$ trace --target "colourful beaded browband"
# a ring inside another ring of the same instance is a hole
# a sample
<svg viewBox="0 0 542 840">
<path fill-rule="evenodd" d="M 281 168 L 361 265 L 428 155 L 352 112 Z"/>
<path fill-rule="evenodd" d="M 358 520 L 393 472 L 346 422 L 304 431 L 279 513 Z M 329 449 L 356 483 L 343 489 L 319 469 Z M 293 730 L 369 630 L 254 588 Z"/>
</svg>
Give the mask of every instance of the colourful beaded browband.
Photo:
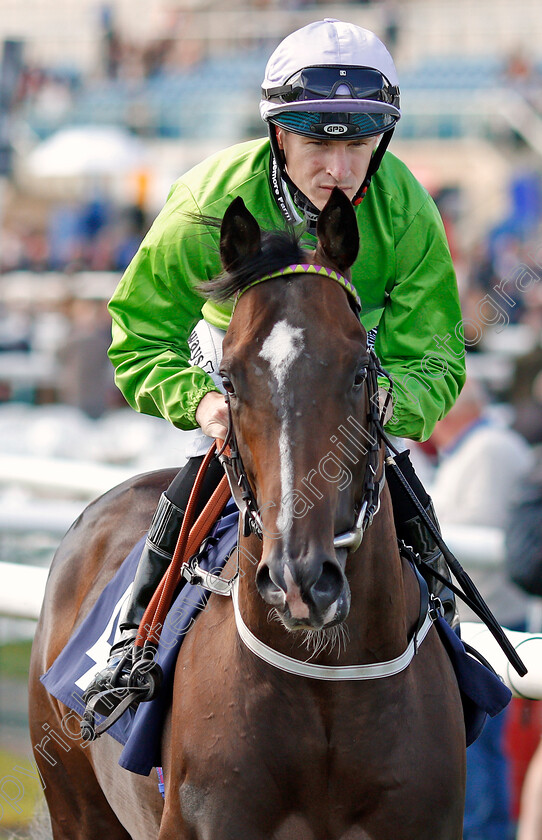
<svg viewBox="0 0 542 840">
<path fill-rule="evenodd" d="M 260 278 L 256 280 L 238 293 L 236 303 L 241 295 L 250 288 L 268 280 L 281 278 L 289 275 L 302 274 L 313 274 L 325 277 L 339 283 L 347 292 L 353 300 L 358 312 L 361 312 L 361 301 L 352 281 L 337 271 L 320 265 L 306 264 L 292 264 Z"/>
</svg>

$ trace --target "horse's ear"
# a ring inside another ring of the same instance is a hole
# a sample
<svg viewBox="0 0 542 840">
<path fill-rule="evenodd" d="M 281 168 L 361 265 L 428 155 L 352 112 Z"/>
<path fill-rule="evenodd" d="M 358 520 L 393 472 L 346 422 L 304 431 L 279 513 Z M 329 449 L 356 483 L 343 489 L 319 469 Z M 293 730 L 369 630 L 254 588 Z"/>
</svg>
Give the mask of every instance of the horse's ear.
<svg viewBox="0 0 542 840">
<path fill-rule="evenodd" d="M 318 217 L 317 228 L 318 245 L 316 251 L 316 260 L 320 252 L 341 271 L 345 271 L 355 262 L 359 249 L 359 234 L 355 212 L 351 202 L 342 190 L 335 187 L 331 193 L 330 197 Z"/>
<path fill-rule="evenodd" d="M 236 268 L 245 259 L 256 255 L 261 247 L 261 232 L 258 223 L 246 207 L 241 197 L 236 197 L 227 209 L 222 220 L 220 232 L 220 255 L 222 264 L 226 271 L 230 271 Z"/>
</svg>

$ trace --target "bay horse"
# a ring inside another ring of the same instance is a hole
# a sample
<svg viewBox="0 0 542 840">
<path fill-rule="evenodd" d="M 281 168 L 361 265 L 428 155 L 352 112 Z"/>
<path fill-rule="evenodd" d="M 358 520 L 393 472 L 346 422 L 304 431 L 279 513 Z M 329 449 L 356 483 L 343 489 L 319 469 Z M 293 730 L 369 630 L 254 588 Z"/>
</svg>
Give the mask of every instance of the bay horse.
<svg viewBox="0 0 542 840">
<path fill-rule="evenodd" d="M 55 840 L 150 840 L 457 840 L 461 839 L 465 777 L 465 729 L 459 692 L 453 668 L 430 620 L 420 631 L 420 584 L 411 566 L 399 554 L 388 487 L 384 481 L 384 447 L 368 421 L 374 414 L 376 379 L 353 288 L 346 276 L 359 251 L 355 214 L 345 194 L 335 189 L 319 218 L 317 250 L 311 254 L 285 233 L 264 234 L 241 200 L 236 198 L 221 221 L 220 248 L 225 274 L 210 284 L 212 294 L 225 298 L 237 293 L 236 307 L 223 344 L 222 372 L 238 454 L 237 470 L 249 489 L 237 556 L 229 560 L 223 575 L 232 578 L 238 563 L 232 599 L 214 595 L 185 638 L 177 661 L 173 694 L 162 738 L 165 797 L 163 802 L 154 777 L 137 776 L 117 766 L 121 746 L 107 735 L 87 745 L 79 739 L 57 747 L 54 767 L 36 750 Z M 147 528 L 160 495 L 172 479 L 174 471 L 158 471 L 129 480 L 91 504 L 67 533 L 53 562 L 33 648 L 30 679 L 30 716 L 32 744 L 42 743 L 44 732 L 57 732 L 69 710 L 45 691 L 38 678 L 53 662 L 134 543 Z"/>
</svg>

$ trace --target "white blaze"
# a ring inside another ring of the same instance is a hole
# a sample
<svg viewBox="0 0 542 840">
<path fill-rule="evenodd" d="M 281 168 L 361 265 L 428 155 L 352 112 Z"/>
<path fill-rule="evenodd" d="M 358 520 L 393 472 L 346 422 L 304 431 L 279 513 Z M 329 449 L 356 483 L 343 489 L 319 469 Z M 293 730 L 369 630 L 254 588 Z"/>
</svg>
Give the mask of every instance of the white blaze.
<svg viewBox="0 0 542 840">
<path fill-rule="evenodd" d="M 281 504 L 279 514 L 277 518 L 277 526 L 284 536 L 288 536 L 293 520 L 293 467 L 288 430 L 287 396 L 288 397 L 287 381 L 292 367 L 303 351 L 303 329 L 289 325 L 285 319 L 276 323 L 271 332 L 264 342 L 259 355 L 269 362 L 271 372 L 276 381 L 278 398 L 281 405 L 281 428 L 279 436 L 280 469 L 281 483 Z"/>
</svg>

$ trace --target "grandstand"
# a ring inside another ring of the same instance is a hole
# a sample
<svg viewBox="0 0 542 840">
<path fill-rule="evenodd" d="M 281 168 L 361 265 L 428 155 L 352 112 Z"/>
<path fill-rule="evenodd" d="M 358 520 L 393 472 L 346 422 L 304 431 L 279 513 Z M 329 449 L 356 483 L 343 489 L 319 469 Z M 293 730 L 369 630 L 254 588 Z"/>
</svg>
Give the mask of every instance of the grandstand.
<svg viewBox="0 0 542 840">
<path fill-rule="evenodd" d="M 253 133 L 259 83 L 267 54 L 286 32 L 328 13 L 351 20 L 376 31 L 384 39 L 394 23 L 394 51 L 400 73 L 406 116 L 400 127 L 404 139 L 423 136 L 452 137 L 484 134 L 500 121 L 517 117 L 517 101 L 507 110 L 501 98 L 508 58 L 520 53 L 537 73 L 542 69 L 542 23 L 538 3 L 528 0 L 513 4 L 506 0 L 459 0 L 453 4 L 439 0 L 409 0 L 396 7 L 387 2 L 314 4 L 275 2 L 247 3 L 147 0 L 109 0 L 107 15 L 103 3 L 93 0 L 28 0 L 23 4 L 10 0 L 1 0 L 0 37 L 23 39 L 27 64 L 46 68 L 55 81 L 64 80 L 69 88 L 71 105 L 55 109 L 46 98 L 28 103 L 24 115 L 37 137 L 42 138 L 64 123 L 121 123 L 149 136 L 188 138 L 220 133 L 225 141 Z M 522 114 L 527 142 L 542 151 L 542 132 L 528 129 L 533 113 Z M 113 72 L 107 64 L 113 41 L 124 53 Z"/>
<path fill-rule="evenodd" d="M 326 14 L 348 19 L 372 29 L 385 39 L 391 38 L 401 80 L 404 116 L 395 135 L 394 147 L 432 191 L 454 187 L 474 194 L 466 203 L 465 236 L 475 238 L 504 208 L 500 185 L 509 179 L 511 165 L 539 166 L 542 154 L 542 46 L 542 20 L 536 0 L 522 0 L 513 4 L 506 0 L 458 0 L 453 5 L 445 0 L 406 0 L 399 5 L 387 0 L 361 3 L 315 3 L 256 0 L 252 4 L 195 0 L 81 0 L 28 0 L 23 4 L 10 0 L 1 0 L 0 38 L 23 39 L 27 68 L 42 68 L 41 85 L 30 86 L 18 109 L 19 129 L 17 136 L 22 153 L 64 125 L 121 125 L 163 148 L 163 161 L 173 160 L 163 180 L 180 173 L 178 168 L 192 163 L 199 147 L 205 151 L 262 133 L 257 106 L 266 57 L 285 33 Z"/>
</svg>

